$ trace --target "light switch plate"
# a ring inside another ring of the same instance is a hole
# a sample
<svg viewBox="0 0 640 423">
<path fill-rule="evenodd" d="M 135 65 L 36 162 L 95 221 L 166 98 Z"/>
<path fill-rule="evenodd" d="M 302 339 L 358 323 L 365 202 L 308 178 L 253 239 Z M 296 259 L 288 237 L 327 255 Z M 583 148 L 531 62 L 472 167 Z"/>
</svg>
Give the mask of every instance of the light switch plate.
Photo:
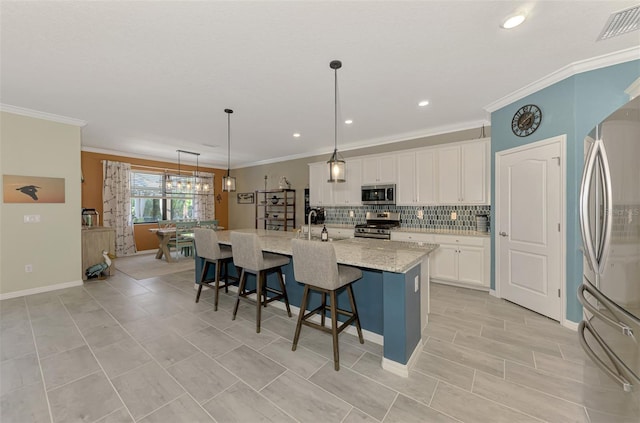
<svg viewBox="0 0 640 423">
<path fill-rule="evenodd" d="M 24 215 L 24 223 L 40 223 L 40 215 Z"/>
<path fill-rule="evenodd" d="M 456 220 L 457 218 L 457 214 L 454 210 L 452 213 L 451 211 L 451 220 Z"/>
<path fill-rule="evenodd" d="M 416 212 L 416 215 L 418 219 L 423 219 L 424 217 L 424 213 L 422 209 L 418 209 Z"/>
</svg>

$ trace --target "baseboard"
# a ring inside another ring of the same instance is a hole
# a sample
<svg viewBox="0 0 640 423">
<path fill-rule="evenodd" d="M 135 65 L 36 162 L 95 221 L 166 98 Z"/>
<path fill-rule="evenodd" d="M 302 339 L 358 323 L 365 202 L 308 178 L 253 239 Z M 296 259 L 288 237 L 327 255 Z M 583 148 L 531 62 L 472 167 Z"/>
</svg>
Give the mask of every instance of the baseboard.
<svg viewBox="0 0 640 423">
<path fill-rule="evenodd" d="M 413 365 L 417 359 L 423 347 L 422 340 L 420 340 L 416 346 L 411 356 L 406 364 L 402 364 L 388 359 L 383 356 L 382 363 L 382 368 L 385 370 L 402 377 L 409 377 L 409 370 Z"/>
<path fill-rule="evenodd" d="M 83 280 L 77 280 L 79 281 L 74 281 L 41 287 L 18 291 L 10 292 L 11 293 L 0 294 L 0 300 L 2 300 L 14 298 L 31 295 L 47 292 L 79 286 L 83 285 Z"/>
<path fill-rule="evenodd" d="M 577 332 L 579 324 L 579 323 L 574 322 L 566 319 L 564 319 L 562 323 L 562 326 L 566 328 L 570 329 L 576 332 Z"/>
</svg>

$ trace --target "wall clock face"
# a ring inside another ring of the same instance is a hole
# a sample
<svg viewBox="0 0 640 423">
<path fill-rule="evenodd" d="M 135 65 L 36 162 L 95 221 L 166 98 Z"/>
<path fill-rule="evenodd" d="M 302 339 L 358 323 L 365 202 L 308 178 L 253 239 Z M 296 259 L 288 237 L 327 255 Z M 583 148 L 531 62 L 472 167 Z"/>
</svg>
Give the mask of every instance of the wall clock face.
<svg viewBox="0 0 640 423">
<path fill-rule="evenodd" d="M 520 137 L 525 137 L 530 135 L 538 129 L 542 119 L 542 114 L 540 108 L 535 105 L 525 105 L 518 110 L 514 115 L 512 122 L 512 130 L 514 134 Z"/>
</svg>

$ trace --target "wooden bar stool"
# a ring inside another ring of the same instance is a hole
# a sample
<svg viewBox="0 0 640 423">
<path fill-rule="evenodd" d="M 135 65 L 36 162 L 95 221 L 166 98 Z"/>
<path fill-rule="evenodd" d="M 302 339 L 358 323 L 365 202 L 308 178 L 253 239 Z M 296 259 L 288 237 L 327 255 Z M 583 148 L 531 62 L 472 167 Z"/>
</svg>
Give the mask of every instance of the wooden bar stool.
<svg viewBox="0 0 640 423">
<path fill-rule="evenodd" d="M 282 273 L 281 266 L 287 265 L 291 260 L 287 257 L 282 255 L 263 252 L 258 235 L 253 233 L 231 232 L 231 239 L 233 251 L 233 261 L 236 267 L 241 267 L 242 271 L 232 319 L 235 320 L 239 304 L 241 298 L 251 301 L 247 296 L 256 293 L 256 332 L 260 334 L 261 314 L 261 306 L 273 301 L 284 299 L 288 315 L 291 318 L 290 307 Z M 267 275 L 275 272 L 278 276 L 280 290 L 275 289 L 267 286 Z M 249 273 L 256 275 L 256 288 L 249 291 L 245 290 L 247 275 Z M 268 298 L 268 293 L 276 294 Z"/>
<path fill-rule="evenodd" d="M 223 274 L 225 292 L 228 292 L 228 285 L 238 283 L 239 277 L 230 276 L 228 270 L 228 264 L 233 261 L 232 250 L 230 246 L 220 246 L 216 233 L 213 229 L 201 228 L 193 228 L 196 252 L 198 256 L 204 259 L 204 262 L 198 283 L 199 285 L 195 302 L 198 304 L 203 285 L 207 285 L 215 290 L 215 299 L 214 310 L 218 310 L 218 305 L 219 291 L 221 279 L 221 270 L 224 266 L 224 276 Z M 211 264 L 215 265 L 215 277 L 213 280 L 209 279 L 205 279 Z"/>
<path fill-rule="evenodd" d="M 305 285 L 292 347 L 292 351 L 296 350 L 302 325 L 309 326 L 332 334 L 333 340 L 334 370 L 339 371 L 339 357 L 338 334 L 355 322 L 360 344 L 364 343 L 362 332 L 351 284 L 362 277 L 362 271 L 355 267 L 337 264 L 335 250 L 333 244 L 299 239 L 292 239 L 292 245 L 295 280 Z M 343 288 L 347 290 L 351 311 L 339 309 L 337 302 L 337 292 Z M 310 290 L 318 291 L 322 293 L 321 305 L 305 314 L 308 306 Z M 325 327 L 325 311 L 330 310 L 331 322 L 331 328 Z M 308 320 L 318 312 L 321 316 L 321 325 Z M 338 314 L 348 316 L 347 320 L 338 326 Z M 331 304 L 327 306 L 326 297 L 329 294 Z"/>
</svg>

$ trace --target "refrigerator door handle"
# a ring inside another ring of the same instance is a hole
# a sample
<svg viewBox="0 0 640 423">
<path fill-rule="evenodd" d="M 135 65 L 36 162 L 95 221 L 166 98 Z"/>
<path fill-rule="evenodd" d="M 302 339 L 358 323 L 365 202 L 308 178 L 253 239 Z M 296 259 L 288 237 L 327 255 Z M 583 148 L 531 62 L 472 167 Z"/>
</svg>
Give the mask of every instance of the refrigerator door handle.
<svg viewBox="0 0 640 423">
<path fill-rule="evenodd" d="M 589 202 L 589 195 L 591 188 L 592 178 L 597 158 L 598 150 L 597 144 L 595 142 L 590 149 L 584 167 L 580 191 L 579 208 L 582 237 L 585 250 L 585 254 L 590 267 L 598 273 L 597 259 L 590 225 Z"/>
<path fill-rule="evenodd" d="M 627 379 L 636 379 L 633 374 L 632 370 L 615 354 L 594 329 L 588 321 L 583 321 L 579 323 L 578 332 L 578 336 L 580 344 L 585 352 L 597 366 L 601 368 L 604 372 L 621 385 L 625 392 L 630 392 L 633 390 L 633 384 Z M 608 357 L 615 368 L 615 371 L 610 368 L 593 350 L 588 344 L 585 337 L 585 330 L 589 331 L 590 333 Z"/>
<path fill-rule="evenodd" d="M 613 303 L 607 297 L 602 294 L 592 285 L 587 283 L 583 283 L 578 290 L 578 298 L 583 307 L 595 316 L 610 326 L 618 330 L 622 334 L 630 337 L 637 343 L 635 335 L 636 331 L 640 332 L 640 322 L 624 310 L 615 310 L 620 308 Z M 583 293 L 586 291 L 596 299 L 600 305 L 604 306 L 610 314 L 618 320 L 617 321 L 603 313 L 587 300 Z M 618 313 L 623 313 L 622 319 Z M 620 321 L 620 320 L 627 320 L 627 322 Z"/>
<path fill-rule="evenodd" d="M 601 174 L 604 196 L 604 203 L 602 233 L 602 241 L 598 255 L 598 273 L 603 275 L 611 245 L 612 223 L 612 215 L 613 199 L 611 174 L 606 149 L 603 141 L 600 139 L 596 141 L 599 152 L 599 164 L 601 168 Z"/>
</svg>

